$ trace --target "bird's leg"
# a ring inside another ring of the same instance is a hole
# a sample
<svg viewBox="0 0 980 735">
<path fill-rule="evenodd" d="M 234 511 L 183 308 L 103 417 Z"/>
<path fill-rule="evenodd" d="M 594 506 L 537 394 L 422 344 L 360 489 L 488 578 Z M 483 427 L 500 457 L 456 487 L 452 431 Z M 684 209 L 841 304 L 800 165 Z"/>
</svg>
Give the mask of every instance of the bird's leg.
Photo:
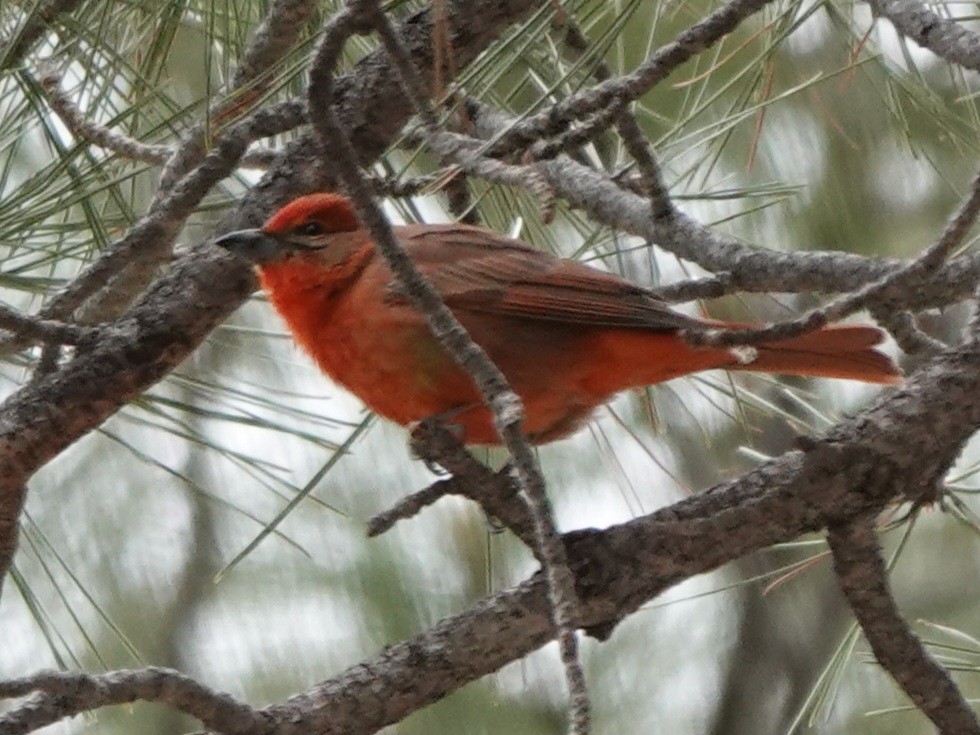
<svg viewBox="0 0 980 735">
<path fill-rule="evenodd" d="M 490 534 L 495 536 L 503 533 L 507 527 L 500 519 L 493 515 L 492 515 L 484 509 L 484 514 Z"/>
<path fill-rule="evenodd" d="M 466 433 L 463 425 L 452 421 L 455 417 L 478 406 L 481 404 L 470 404 L 457 407 L 423 419 L 412 426 L 410 447 L 414 456 L 423 461 L 428 469 L 435 474 L 442 476 L 452 473 L 451 467 L 446 465 L 446 457 L 462 449 Z"/>
<path fill-rule="evenodd" d="M 438 480 L 428 487 L 402 500 L 394 507 L 379 514 L 370 520 L 368 526 L 369 534 L 373 536 L 384 532 L 399 520 L 410 517 L 447 494 L 456 494 L 473 500 L 481 506 L 495 529 L 501 525 L 510 529 L 532 549 L 536 548 L 533 524 L 525 506 L 519 499 L 507 465 L 495 473 L 464 448 L 457 433 L 443 423 L 444 414 L 418 422 L 412 429 L 411 446 L 413 453 L 431 467 L 438 466 L 440 473 L 452 475 Z"/>
<path fill-rule="evenodd" d="M 509 528 L 531 548 L 535 548 L 533 525 L 524 505 L 517 496 L 508 464 L 495 472 L 471 455 L 463 446 L 457 433 L 443 422 L 446 416 L 456 417 L 468 409 L 482 407 L 476 405 L 462 407 L 418 422 L 412 429 L 411 444 L 413 453 L 431 467 L 437 464 L 442 474 L 450 473 L 451 477 L 436 482 L 441 492 L 461 495 L 477 502 L 483 509 L 493 530 L 498 531 L 501 526 Z M 432 501 L 426 495 L 426 504 Z M 385 528 L 390 524 L 382 524 Z"/>
</svg>

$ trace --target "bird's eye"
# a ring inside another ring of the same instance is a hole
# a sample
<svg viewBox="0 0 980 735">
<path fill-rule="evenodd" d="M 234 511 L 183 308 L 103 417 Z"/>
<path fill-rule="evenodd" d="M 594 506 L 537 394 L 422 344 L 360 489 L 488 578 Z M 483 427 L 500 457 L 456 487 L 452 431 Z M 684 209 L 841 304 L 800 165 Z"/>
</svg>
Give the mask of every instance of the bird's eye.
<svg viewBox="0 0 980 735">
<path fill-rule="evenodd" d="M 324 234 L 324 228 L 320 223 L 314 220 L 304 223 L 295 229 L 295 233 L 304 236 L 315 236 Z"/>
</svg>

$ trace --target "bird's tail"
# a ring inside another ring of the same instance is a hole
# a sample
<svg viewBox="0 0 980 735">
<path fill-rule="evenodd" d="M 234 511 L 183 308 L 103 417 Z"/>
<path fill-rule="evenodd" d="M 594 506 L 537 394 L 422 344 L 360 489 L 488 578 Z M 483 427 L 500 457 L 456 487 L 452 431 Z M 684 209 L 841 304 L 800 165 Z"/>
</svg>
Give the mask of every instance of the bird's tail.
<svg viewBox="0 0 980 735">
<path fill-rule="evenodd" d="M 884 340 L 884 333 L 879 328 L 857 325 L 834 325 L 793 338 L 761 344 L 740 354 L 738 350 L 733 351 L 736 361 L 723 366 L 729 369 L 806 376 L 850 379 L 873 383 L 898 384 L 902 382 L 902 372 L 890 357 L 873 348 Z M 726 327 L 741 327 L 729 323 Z"/>
<path fill-rule="evenodd" d="M 591 388 L 597 392 L 614 393 L 626 388 L 648 385 L 704 370 L 722 369 L 790 375 L 851 379 L 872 383 L 897 384 L 902 383 L 902 372 L 888 356 L 874 348 L 884 340 L 884 332 L 876 327 L 855 325 L 833 325 L 790 339 L 763 343 L 750 347 L 694 347 L 673 333 L 638 330 L 609 330 L 596 345 L 604 368 L 591 375 Z M 704 326 L 721 329 L 751 328 L 758 325 L 706 321 Z"/>
</svg>

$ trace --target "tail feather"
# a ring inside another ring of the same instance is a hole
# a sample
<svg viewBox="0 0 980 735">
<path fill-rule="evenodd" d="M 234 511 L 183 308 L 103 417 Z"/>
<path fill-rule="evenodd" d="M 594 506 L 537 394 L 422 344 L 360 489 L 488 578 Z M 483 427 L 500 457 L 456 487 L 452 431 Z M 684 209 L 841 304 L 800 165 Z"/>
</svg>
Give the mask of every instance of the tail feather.
<svg viewBox="0 0 980 735">
<path fill-rule="evenodd" d="M 832 325 L 822 329 L 775 343 L 781 348 L 798 349 L 802 351 L 827 353 L 852 352 L 866 350 L 882 343 L 885 337 L 884 332 L 876 327 L 864 325 Z"/>
<path fill-rule="evenodd" d="M 786 340 L 759 345 L 757 357 L 748 362 L 725 366 L 730 369 L 816 377 L 843 378 L 883 384 L 900 384 L 903 378 L 902 372 L 889 356 L 873 348 L 884 340 L 884 333 L 876 327 L 844 325 L 835 325 Z"/>
</svg>

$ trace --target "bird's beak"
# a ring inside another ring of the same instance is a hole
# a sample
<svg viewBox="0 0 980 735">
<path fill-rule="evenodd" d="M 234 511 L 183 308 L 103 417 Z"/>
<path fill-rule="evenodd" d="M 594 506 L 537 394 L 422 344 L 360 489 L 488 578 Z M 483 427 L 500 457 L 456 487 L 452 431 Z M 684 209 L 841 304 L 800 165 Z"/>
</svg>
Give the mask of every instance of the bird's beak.
<svg viewBox="0 0 980 735">
<path fill-rule="evenodd" d="M 245 229 L 231 232 L 216 238 L 213 243 L 240 257 L 259 265 L 282 258 L 288 248 L 284 247 L 283 243 L 259 229 Z"/>
</svg>

